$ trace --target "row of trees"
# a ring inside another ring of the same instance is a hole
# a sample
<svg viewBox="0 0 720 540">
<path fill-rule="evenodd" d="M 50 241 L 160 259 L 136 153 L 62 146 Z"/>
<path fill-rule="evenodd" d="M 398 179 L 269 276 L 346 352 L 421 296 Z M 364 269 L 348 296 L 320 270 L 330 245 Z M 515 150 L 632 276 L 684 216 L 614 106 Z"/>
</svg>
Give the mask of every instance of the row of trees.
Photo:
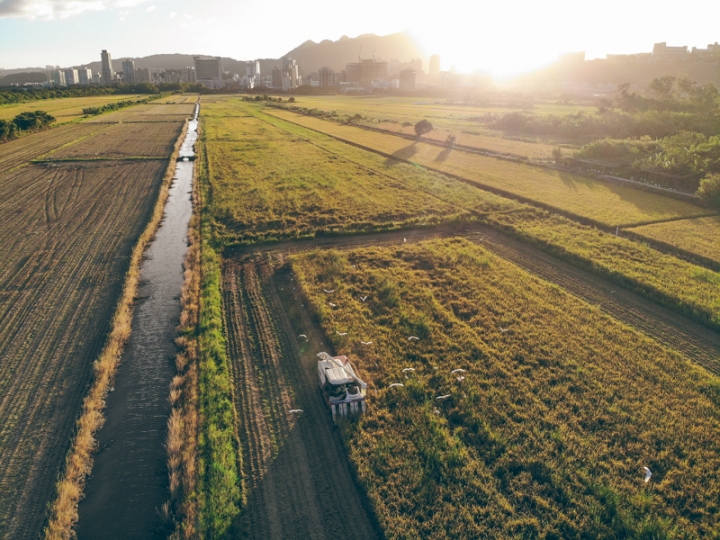
<svg viewBox="0 0 720 540">
<path fill-rule="evenodd" d="M 38 131 L 47 127 L 56 119 L 45 111 L 39 111 L 29 112 L 30 111 L 19 114 L 13 120 L 0 120 L 0 141 L 3 142 L 15 138 L 23 133 Z"/>
<path fill-rule="evenodd" d="M 143 99 L 133 100 L 124 100 L 113 103 L 109 103 L 98 107 L 88 107 L 83 109 L 83 115 L 96 115 L 117 110 L 126 107 L 139 104 L 146 103 L 152 100 L 162 97 L 162 94 L 158 94 Z"/>
</svg>

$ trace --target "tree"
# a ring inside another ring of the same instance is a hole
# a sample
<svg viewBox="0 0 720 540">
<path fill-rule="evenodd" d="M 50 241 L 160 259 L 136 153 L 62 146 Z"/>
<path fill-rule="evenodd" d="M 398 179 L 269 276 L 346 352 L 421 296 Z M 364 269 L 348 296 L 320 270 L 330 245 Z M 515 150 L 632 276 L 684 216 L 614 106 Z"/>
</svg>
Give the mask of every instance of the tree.
<svg viewBox="0 0 720 540">
<path fill-rule="evenodd" d="M 416 134 L 418 138 L 422 137 L 424 134 L 428 133 L 434 129 L 433 125 L 427 120 L 423 119 L 416 123 L 414 129 Z"/>
<path fill-rule="evenodd" d="M 290 97 L 288 100 L 288 102 L 293 103 L 296 101 L 294 97 Z"/>
<path fill-rule="evenodd" d="M 720 174 L 714 173 L 708 175 L 701 180 L 700 185 L 697 191 L 697 195 L 707 204 L 712 207 L 720 208 Z"/>
</svg>

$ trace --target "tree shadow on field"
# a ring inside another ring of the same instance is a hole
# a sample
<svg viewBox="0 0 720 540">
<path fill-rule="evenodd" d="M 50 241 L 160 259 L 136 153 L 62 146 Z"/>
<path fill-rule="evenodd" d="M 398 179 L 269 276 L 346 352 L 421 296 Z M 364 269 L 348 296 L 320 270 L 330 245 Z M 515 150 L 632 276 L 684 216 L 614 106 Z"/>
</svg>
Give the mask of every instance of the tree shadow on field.
<svg viewBox="0 0 720 540">
<path fill-rule="evenodd" d="M 406 147 L 399 149 L 386 159 L 385 166 L 389 168 L 395 165 L 404 161 L 404 160 L 408 160 L 418 152 L 418 149 L 415 141 L 412 144 Z"/>
<path fill-rule="evenodd" d="M 448 158 L 452 151 L 452 147 L 448 147 L 443 150 L 435 157 L 434 162 L 445 162 Z"/>
<path fill-rule="evenodd" d="M 570 174 L 562 171 L 558 171 L 559 173 L 559 177 L 566 186 L 567 187 L 577 192 L 577 179 Z"/>
</svg>

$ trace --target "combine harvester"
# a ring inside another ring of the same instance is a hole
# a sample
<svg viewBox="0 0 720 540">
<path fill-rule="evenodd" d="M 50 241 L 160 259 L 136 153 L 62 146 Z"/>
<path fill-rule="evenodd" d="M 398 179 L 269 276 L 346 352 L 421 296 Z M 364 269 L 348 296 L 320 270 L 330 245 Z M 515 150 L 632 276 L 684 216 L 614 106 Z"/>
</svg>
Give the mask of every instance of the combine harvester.
<svg viewBox="0 0 720 540">
<path fill-rule="evenodd" d="M 337 423 L 342 418 L 348 418 L 362 414 L 366 411 L 365 399 L 367 384 L 356 375 L 350 362 L 346 356 L 333 357 L 324 352 L 319 353 L 318 370 L 320 385 L 323 396 L 332 413 L 333 422 Z"/>
</svg>

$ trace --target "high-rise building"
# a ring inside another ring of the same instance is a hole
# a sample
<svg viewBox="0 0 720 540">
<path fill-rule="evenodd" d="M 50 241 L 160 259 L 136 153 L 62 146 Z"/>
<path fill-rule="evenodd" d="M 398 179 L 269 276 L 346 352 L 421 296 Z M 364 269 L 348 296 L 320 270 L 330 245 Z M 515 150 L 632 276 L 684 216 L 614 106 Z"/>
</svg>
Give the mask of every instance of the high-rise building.
<svg viewBox="0 0 720 540">
<path fill-rule="evenodd" d="M 134 73 L 135 83 L 151 83 L 151 77 L 150 70 L 146 68 L 142 69 L 137 69 Z"/>
<path fill-rule="evenodd" d="M 188 83 L 196 83 L 197 81 L 195 67 L 187 66 L 182 71 L 182 77 L 181 82 Z"/>
<path fill-rule="evenodd" d="M 123 61 L 122 65 L 123 67 L 123 79 L 126 84 L 135 84 L 136 82 L 134 61 L 129 59 Z"/>
<path fill-rule="evenodd" d="M 110 53 L 106 50 L 102 50 L 101 55 L 101 62 L 102 66 L 101 70 L 102 82 L 105 85 L 113 84 L 115 76 L 112 68 L 112 62 Z"/>
<path fill-rule="evenodd" d="M 281 89 L 283 85 L 283 73 L 281 69 L 277 66 L 275 66 L 272 71 L 272 88 L 276 88 Z"/>
<path fill-rule="evenodd" d="M 256 60 L 257 61 L 250 61 L 246 62 L 246 75 L 252 78 L 260 75 L 260 62 Z"/>
<path fill-rule="evenodd" d="M 197 82 L 211 88 L 221 88 L 224 86 L 222 76 L 222 66 L 221 57 L 214 57 L 204 58 L 198 56 L 194 57 Z"/>
<path fill-rule="evenodd" d="M 435 54 L 430 56 L 429 67 L 429 73 L 430 77 L 434 80 L 438 79 L 440 75 L 440 55 Z"/>
<path fill-rule="evenodd" d="M 319 87 L 330 87 L 334 86 L 334 71 L 327 67 L 322 67 L 319 72 Z"/>
<path fill-rule="evenodd" d="M 65 72 L 61 70 L 52 70 L 47 72 L 47 76 L 48 80 L 52 85 L 57 86 L 66 86 Z"/>
<path fill-rule="evenodd" d="M 402 90 L 414 90 L 416 87 L 416 82 L 417 72 L 411 69 L 407 69 L 400 72 L 399 83 L 399 88 Z"/>
<path fill-rule="evenodd" d="M 78 74 L 78 84 L 83 85 L 89 85 L 92 81 L 93 77 L 92 70 L 87 68 L 80 68 L 77 70 Z"/>
<path fill-rule="evenodd" d="M 299 73 L 299 67 L 296 62 L 292 57 L 284 57 L 283 60 L 283 75 L 288 75 L 290 82 L 290 87 L 294 88 L 300 85 L 301 81 Z"/>
<path fill-rule="evenodd" d="M 365 88 L 371 88 L 373 81 L 387 79 L 387 62 L 376 61 L 375 59 L 360 59 L 359 63 L 350 63 L 346 65 L 346 70 L 347 80 L 352 83 L 357 84 Z"/>
<path fill-rule="evenodd" d="M 64 69 L 65 81 L 66 85 L 70 86 L 71 85 L 75 85 L 79 84 L 79 79 L 78 70 L 74 69 Z"/>
</svg>

